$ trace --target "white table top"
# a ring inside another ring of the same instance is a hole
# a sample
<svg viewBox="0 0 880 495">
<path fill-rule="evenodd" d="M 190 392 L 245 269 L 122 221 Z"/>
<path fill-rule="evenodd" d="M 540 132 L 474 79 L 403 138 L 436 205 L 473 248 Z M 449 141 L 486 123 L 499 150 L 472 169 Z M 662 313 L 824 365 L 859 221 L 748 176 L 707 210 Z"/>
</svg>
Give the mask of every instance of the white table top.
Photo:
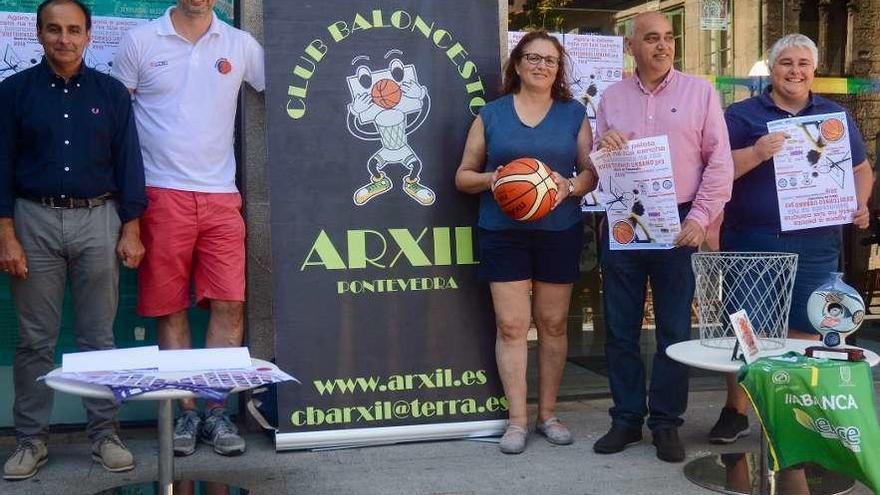
<svg viewBox="0 0 880 495">
<path fill-rule="evenodd" d="M 698 338 L 669 346 L 666 350 L 666 354 L 672 359 L 681 363 L 701 369 L 723 372 L 737 372 L 745 362 L 739 360 L 732 361 L 731 357 L 733 352 L 732 348 L 719 348 L 703 346 Z M 779 355 L 792 351 L 803 354 L 807 347 L 823 345 L 820 341 L 796 339 L 787 339 L 784 347 L 777 349 L 760 352 L 760 357 Z M 880 356 L 869 350 L 863 348 L 867 363 L 872 367 L 880 364 Z"/>
<path fill-rule="evenodd" d="M 56 390 L 84 397 L 110 399 L 114 397 L 112 391 L 106 386 L 59 378 L 57 375 L 61 373 L 61 368 L 59 367 L 49 373 L 45 379 L 47 386 Z M 126 400 L 155 400 L 174 399 L 197 398 L 196 394 L 190 391 L 170 389 L 166 389 L 134 396 Z M 272 363 L 258 359 L 252 359 L 253 365 L 259 367 L 269 367 L 275 370 L 279 369 Z M 232 393 L 240 392 L 247 389 L 233 389 Z"/>
</svg>

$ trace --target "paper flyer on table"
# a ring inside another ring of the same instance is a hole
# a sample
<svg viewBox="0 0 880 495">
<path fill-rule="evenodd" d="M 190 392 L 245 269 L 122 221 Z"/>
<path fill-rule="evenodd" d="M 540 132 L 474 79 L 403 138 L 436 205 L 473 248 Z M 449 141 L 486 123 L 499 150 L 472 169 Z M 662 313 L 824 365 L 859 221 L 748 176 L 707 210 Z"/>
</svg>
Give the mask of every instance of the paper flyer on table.
<svg viewBox="0 0 880 495">
<path fill-rule="evenodd" d="M 143 346 L 129 348 L 69 353 L 62 354 L 62 371 L 67 372 L 97 372 L 101 371 L 152 368 L 156 366 L 160 353 L 158 346 Z"/>
<path fill-rule="evenodd" d="M 63 372 L 55 376 L 59 378 L 110 387 L 119 402 L 144 393 L 167 389 L 186 390 L 208 399 L 222 399 L 233 389 L 249 389 L 268 384 L 289 381 L 299 382 L 296 378 L 276 368 L 267 366 L 252 366 L 247 368 L 199 371 L 161 372 L 156 369 L 145 369 L 78 372 Z"/>
<path fill-rule="evenodd" d="M 240 388 L 249 388 L 284 381 L 296 381 L 294 377 L 280 370 L 269 367 L 250 367 L 252 368 L 216 370 L 193 372 L 162 373 L 155 369 L 123 370 L 87 372 L 65 372 L 55 375 L 59 378 L 101 385 L 116 386 L 148 387 L 160 385 L 171 386 L 179 383 L 187 385 L 229 389 Z"/>
<path fill-rule="evenodd" d="M 239 368 L 247 368 L 251 363 L 248 347 L 231 347 L 225 348 L 164 350 L 158 353 L 158 371 L 165 372 L 202 370 L 215 370 Z"/>
<path fill-rule="evenodd" d="M 674 239 L 680 231 L 680 227 L 671 159 L 667 135 L 630 140 L 623 149 L 616 151 L 599 150 L 589 155 L 599 175 L 598 191 L 600 200 L 606 211 L 610 246 L 611 250 L 670 249 L 674 247 Z"/>
<path fill-rule="evenodd" d="M 773 158 L 781 229 L 785 231 L 851 223 L 853 212 L 857 209 L 852 158 L 846 114 L 842 112 L 836 113 L 797 117 L 767 122 L 768 132 L 784 132 L 788 136 L 782 149 Z"/>
<path fill-rule="evenodd" d="M 747 314 L 746 310 L 740 310 L 729 315 L 736 338 L 747 364 L 751 364 L 759 357 L 760 351 L 758 344 L 758 338 Z"/>
</svg>

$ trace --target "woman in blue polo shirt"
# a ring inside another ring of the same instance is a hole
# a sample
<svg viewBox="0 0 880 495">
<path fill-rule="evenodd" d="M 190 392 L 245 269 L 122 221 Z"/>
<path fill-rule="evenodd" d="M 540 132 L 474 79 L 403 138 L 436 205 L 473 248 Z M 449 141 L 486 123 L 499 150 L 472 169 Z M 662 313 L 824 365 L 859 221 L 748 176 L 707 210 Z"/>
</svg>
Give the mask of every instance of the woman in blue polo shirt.
<svg viewBox="0 0 880 495">
<path fill-rule="evenodd" d="M 841 106 L 810 91 L 818 61 L 816 44 L 803 34 L 789 34 L 777 41 L 770 50 L 769 59 L 772 85 L 760 95 L 731 105 L 725 114 L 735 166 L 735 178 L 731 200 L 726 204 L 721 234 L 721 250 L 726 251 L 784 252 L 798 253 L 798 264 L 789 315 L 788 338 L 818 339 L 818 335 L 810 323 L 806 308 L 808 296 L 828 278 L 829 272 L 837 271 L 841 244 L 841 226 L 821 227 L 785 232 L 781 230 L 772 157 L 782 149 L 786 137 L 782 132 L 767 133 L 767 122 L 793 117 L 845 112 Z M 867 160 L 861 134 L 848 112 L 847 119 L 858 208 L 853 215 L 853 224 L 864 230 L 869 224 L 868 202 L 873 182 L 873 173 Z M 735 377 L 731 374 L 728 378 L 728 398 L 720 417 L 708 436 L 713 443 L 730 443 L 748 432 L 747 397 L 736 385 Z"/>
<path fill-rule="evenodd" d="M 573 99 L 565 79 L 566 55 L 558 40 L 544 32 L 531 32 L 524 36 L 511 53 L 504 72 L 502 96 L 484 107 L 470 129 L 461 164 L 456 175 L 456 187 L 465 193 L 481 194 L 479 215 L 480 239 L 480 277 L 489 281 L 496 318 L 496 358 L 500 376 L 509 405 L 509 425 L 499 445 L 501 451 L 510 454 L 522 453 L 526 445 L 528 420 L 526 406 L 527 334 L 533 314 L 538 331 L 539 389 L 537 431 L 556 444 L 572 443 L 571 433 L 555 416 L 556 397 L 567 353 L 566 323 L 572 286 L 579 275 L 578 264 L 583 241 L 579 196 L 595 188 L 596 174 L 587 164 L 592 135 L 584 107 Z M 516 222 L 503 214 L 490 191 L 499 168 L 520 157 L 537 158 L 550 167 L 558 189 L 557 204 L 546 217 L 530 223 Z M 575 170 L 584 172 L 572 177 Z"/>
</svg>

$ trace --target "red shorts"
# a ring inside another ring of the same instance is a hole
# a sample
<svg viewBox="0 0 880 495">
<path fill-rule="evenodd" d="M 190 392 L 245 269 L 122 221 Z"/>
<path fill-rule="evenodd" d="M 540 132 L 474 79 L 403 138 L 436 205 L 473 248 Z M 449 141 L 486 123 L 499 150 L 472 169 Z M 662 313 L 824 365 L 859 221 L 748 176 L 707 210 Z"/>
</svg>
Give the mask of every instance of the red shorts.
<svg viewBox="0 0 880 495">
<path fill-rule="evenodd" d="M 141 237 L 146 253 L 138 272 L 138 301 L 137 310 L 140 315 L 150 317 L 170 315 L 190 307 L 190 278 L 194 283 L 197 304 L 204 306 L 208 300 L 245 301 L 245 227 L 241 212 L 241 198 L 239 193 L 202 193 L 152 187 L 146 187 L 149 205 L 140 221 Z"/>
</svg>

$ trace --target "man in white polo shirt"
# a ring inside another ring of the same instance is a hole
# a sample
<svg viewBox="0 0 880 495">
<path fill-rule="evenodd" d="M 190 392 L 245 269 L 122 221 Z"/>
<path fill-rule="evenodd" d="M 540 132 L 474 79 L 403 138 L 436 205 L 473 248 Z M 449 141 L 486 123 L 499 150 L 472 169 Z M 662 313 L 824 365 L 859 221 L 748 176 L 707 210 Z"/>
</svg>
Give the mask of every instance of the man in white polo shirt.
<svg viewBox="0 0 880 495">
<path fill-rule="evenodd" d="M 217 0 L 179 0 L 162 17 L 130 31 L 122 40 L 111 72 L 133 93 L 135 117 L 141 141 L 149 205 L 141 221 L 142 239 L 147 252 L 139 271 L 138 313 L 156 318 L 160 347 L 167 349 L 189 348 L 192 342 L 186 313 L 190 305 L 190 278 L 194 282 L 197 305 L 211 309 L 206 347 L 240 346 L 243 338 L 243 304 L 245 293 L 245 226 L 240 211 L 242 201 L 235 184 L 234 125 L 239 90 L 244 80 L 259 92 L 265 88 L 263 49 L 252 36 L 217 19 L 212 9 Z M 225 403 L 207 401 L 204 418 L 198 413 L 194 400 L 184 400 L 175 426 L 174 447 L 176 455 L 192 455 L 199 438 L 224 456 L 243 453 L 246 445 L 226 412 Z"/>
</svg>

